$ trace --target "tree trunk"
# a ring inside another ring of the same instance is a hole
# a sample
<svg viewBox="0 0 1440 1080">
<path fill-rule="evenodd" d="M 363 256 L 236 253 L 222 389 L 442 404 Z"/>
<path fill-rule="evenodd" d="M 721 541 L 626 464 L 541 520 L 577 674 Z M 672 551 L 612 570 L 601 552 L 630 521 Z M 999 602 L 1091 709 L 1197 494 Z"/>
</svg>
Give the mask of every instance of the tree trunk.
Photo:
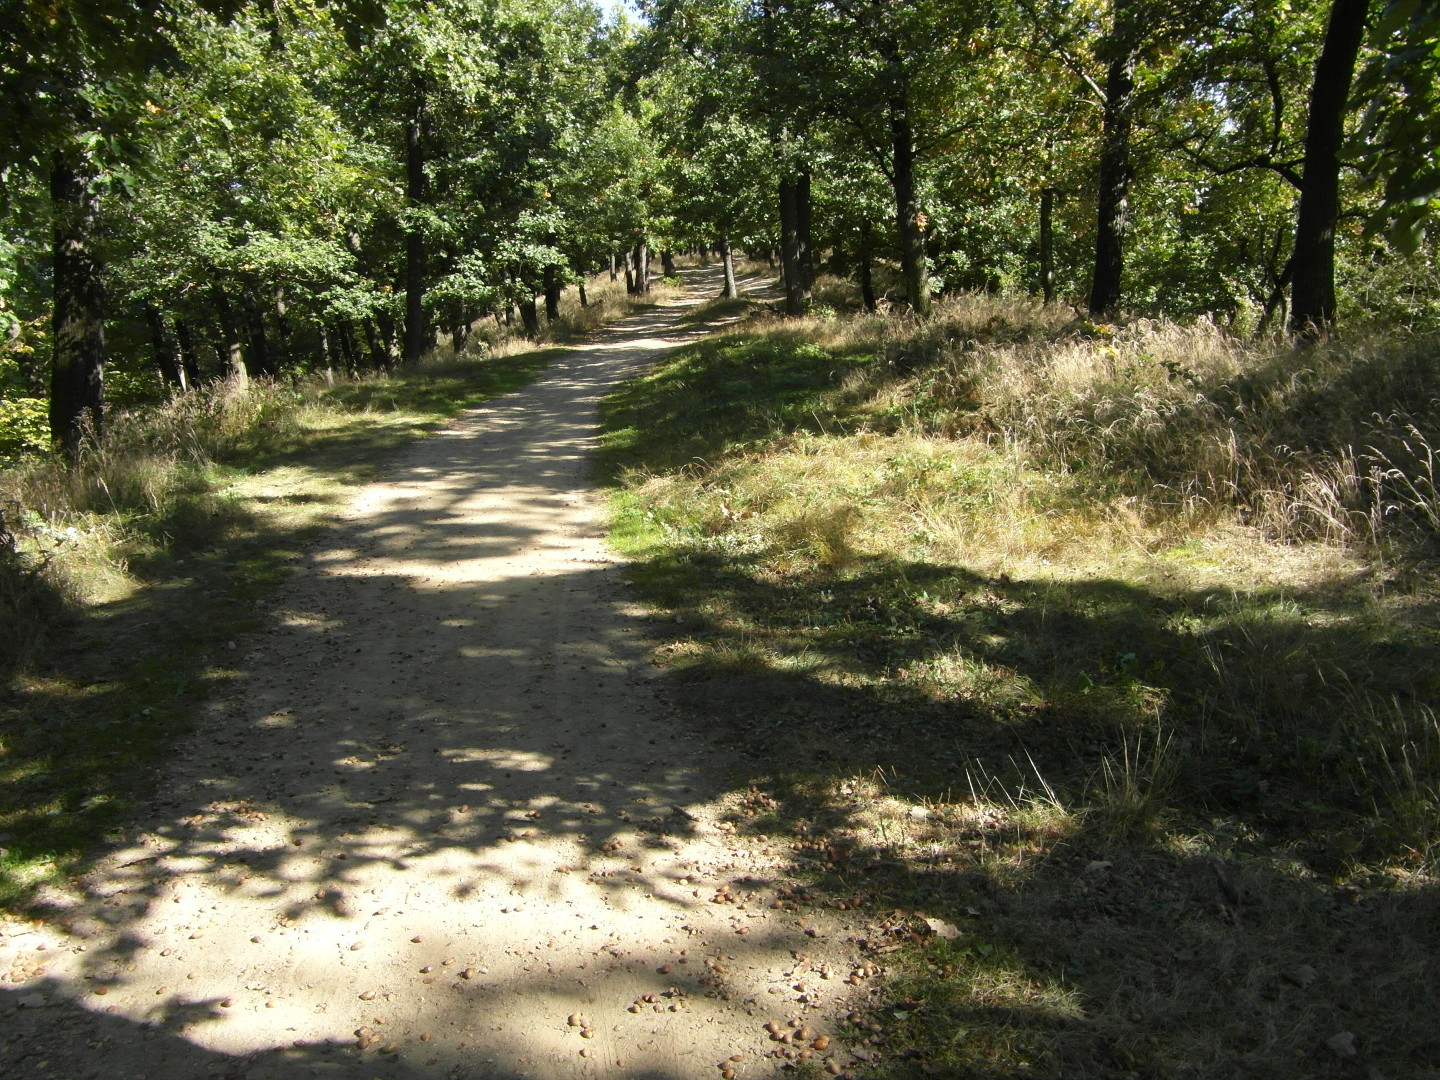
<svg viewBox="0 0 1440 1080">
<path fill-rule="evenodd" d="M 634 247 L 633 256 L 635 267 L 635 295 L 640 296 L 646 296 L 650 293 L 649 250 L 647 242 L 641 239 Z"/>
<path fill-rule="evenodd" d="M 146 303 L 145 308 L 146 317 L 151 333 L 156 366 L 163 380 L 169 385 L 183 392 L 188 389 L 185 372 L 181 366 L 178 347 L 170 334 L 162 312 L 152 303 Z"/>
<path fill-rule="evenodd" d="M 374 320 L 366 318 L 362 320 L 362 328 L 371 360 L 372 367 L 378 371 L 386 370 L 389 366 L 389 355 L 383 338 Z"/>
<path fill-rule="evenodd" d="M 1039 238 L 1040 284 L 1044 304 L 1048 305 L 1054 302 L 1053 231 L 1053 209 L 1056 189 L 1047 187 L 1042 190 L 1039 214 Z"/>
<path fill-rule="evenodd" d="M 677 277 L 677 270 L 673 255 L 667 248 L 661 252 L 662 269 L 664 277 L 673 278 Z"/>
<path fill-rule="evenodd" d="M 585 280 L 581 280 L 578 284 L 578 292 L 580 303 L 582 308 L 588 308 L 589 304 Z"/>
<path fill-rule="evenodd" d="M 354 376 L 360 374 L 359 355 L 356 346 L 355 328 L 352 322 L 346 318 L 339 321 L 339 330 L 338 339 L 343 358 L 345 369 L 350 375 Z"/>
<path fill-rule="evenodd" d="M 728 236 L 722 234 L 719 241 L 719 246 L 723 267 L 724 284 L 722 296 L 726 299 L 737 299 L 739 294 L 735 277 L 733 254 Z"/>
<path fill-rule="evenodd" d="M 897 229 L 901 252 L 901 267 L 911 308 L 917 315 L 928 316 L 932 307 L 923 231 L 924 220 L 919 208 L 915 182 L 915 152 L 913 134 L 906 101 L 899 96 L 891 100 L 889 112 L 892 141 L 892 169 L 897 221 Z"/>
<path fill-rule="evenodd" d="M 553 265 L 547 265 L 544 269 L 543 290 L 547 322 L 554 322 L 560 318 L 560 302 L 563 286 L 560 280 L 559 268 Z"/>
<path fill-rule="evenodd" d="M 400 357 L 399 334 L 395 319 L 387 311 L 381 310 L 376 314 L 376 321 L 384 344 L 386 361 L 384 365 L 387 369 L 393 366 Z"/>
<path fill-rule="evenodd" d="M 102 430 L 104 407 L 103 379 L 105 356 L 102 267 L 92 245 L 99 219 L 99 195 L 94 184 L 97 172 L 86 157 L 71 158 L 57 153 L 51 165 L 50 190 L 54 219 L 53 242 L 53 302 L 52 325 L 53 347 L 49 413 L 51 440 L 74 457 L 78 456 L 87 425 L 98 437 Z"/>
<path fill-rule="evenodd" d="M 249 367 L 254 374 L 264 377 L 273 377 L 278 374 L 278 369 L 273 358 L 261 308 L 247 291 L 242 301 L 249 341 Z"/>
<path fill-rule="evenodd" d="M 540 328 L 536 298 L 532 295 L 520 301 L 518 305 L 526 336 L 533 338 L 538 337 Z"/>
<path fill-rule="evenodd" d="M 805 277 L 802 266 L 801 218 L 799 185 L 791 178 L 781 178 L 778 189 L 781 231 L 781 263 L 786 295 L 786 315 L 793 317 L 803 316 L 808 310 L 810 295 L 804 284 Z"/>
<path fill-rule="evenodd" d="M 866 312 L 873 312 L 877 310 L 877 302 L 873 286 L 872 273 L 873 251 L 872 228 L 867 220 L 860 228 L 859 277 L 862 304 Z"/>
<path fill-rule="evenodd" d="M 424 237 L 418 222 L 412 221 L 406 235 L 405 312 L 403 363 L 408 366 L 418 365 L 425 345 L 426 333 L 424 304 L 426 259 Z M 424 204 L 426 194 L 423 132 L 424 94 L 406 124 L 406 203 L 413 212 Z"/>
<path fill-rule="evenodd" d="M 225 358 L 227 379 L 242 387 L 248 383 L 249 373 L 245 360 L 238 329 L 231 306 L 222 288 L 217 285 L 211 290 L 219 322 L 222 340 L 221 353 Z"/>
<path fill-rule="evenodd" d="M 1339 155 L 1344 135 L 1344 122 L 1354 67 L 1363 38 L 1369 0 L 1334 0 L 1310 93 L 1301 188 L 1292 261 L 1291 307 L 1288 325 L 1292 333 L 1307 336 L 1318 334 L 1334 320 L 1336 303 L 1334 282 L 1335 228 L 1339 213 Z"/>
<path fill-rule="evenodd" d="M 796 178 L 795 201 L 797 252 L 797 262 L 800 280 L 800 286 L 807 310 L 812 299 L 814 279 L 814 257 L 811 239 L 812 206 L 811 191 L 811 174 L 808 167 L 801 169 Z"/>
<path fill-rule="evenodd" d="M 200 381 L 200 371 L 197 351 L 188 321 L 182 318 L 175 318 L 175 328 L 182 368 L 188 387 L 197 387 Z"/>
<path fill-rule="evenodd" d="M 618 280 L 617 259 L 615 253 L 611 252 L 609 256 L 609 269 L 610 279 L 612 283 Z"/>
<path fill-rule="evenodd" d="M 1113 13 L 1113 27 L 1107 46 L 1111 54 L 1107 71 L 1098 172 L 1097 225 L 1095 259 L 1088 310 L 1095 317 L 1114 316 L 1121 302 L 1124 264 L 1124 240 L 1128 219 L 1128 186 L 1132 177 L 1130 154 L 1135 65 L 1135 54 L 1127 0 L 1116 0 Z"/>
<path fill-rule="evenodd" d="M 288 306 L 285 299 L 283 288 L 276 288 L 274 296 L 274 309 L 276 329 L 277 357 L 277 367 L 290 358 L 291 346 L 291 329 L 288 317 Z"/>
</svg>

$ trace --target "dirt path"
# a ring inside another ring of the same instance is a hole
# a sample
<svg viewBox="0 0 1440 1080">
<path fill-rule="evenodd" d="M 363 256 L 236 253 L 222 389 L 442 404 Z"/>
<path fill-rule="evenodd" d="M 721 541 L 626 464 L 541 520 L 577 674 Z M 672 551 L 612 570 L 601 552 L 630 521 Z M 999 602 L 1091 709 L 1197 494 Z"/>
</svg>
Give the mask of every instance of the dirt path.
<svg viewBox="0 0 1440 1080">
<path fill-rule="evenodd" d="M 602 504 L 585 478 L 599 397 L 694 331 L 677 327 L 690 302 L 632 318 L 561 358 L 543 381 L 470 414 L 404 453 L 387 480 L 359 491 L 345 520 L 323 539 L 268 612 L 269 629 L 237 645 L 233 688 L 172 767 L 173 785 L 147 828 L 105 856 L 78 894 L 50 897 L 59 918 L 0 931 L 0 1077 L 143 1077 L 716 1077 L 733 1053 L 733 1075 L 764 1078 L 780 1071 L 763 1024 L 803 1016 L 819 1037 L 843 1005 L 857 928 L 774 907 L 783 854 L 731 837 L 718 815 L 736 769 L 657 699 L 646 657 L 649 625 L 602 540 Z M 714 272 L 691 272 L 712 295 Z"/>
</svg>

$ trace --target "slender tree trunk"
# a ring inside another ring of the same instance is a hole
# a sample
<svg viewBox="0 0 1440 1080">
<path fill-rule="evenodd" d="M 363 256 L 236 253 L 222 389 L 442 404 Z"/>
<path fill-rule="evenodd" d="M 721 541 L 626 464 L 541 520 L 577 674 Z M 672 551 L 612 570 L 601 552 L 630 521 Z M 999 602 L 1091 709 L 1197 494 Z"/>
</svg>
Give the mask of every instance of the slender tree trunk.
<svg viewBox="0 0 1440 1080">
<path fill-rule="evenodd" d="M 226 369 L 225 374 L 227 379 L 242 387 L 249 383 L 249 373 L 245 360 L 239 332 L 231 305 L 223 289 L 217 285 L 211 290 L 218 318 L 222 340 L 222 353 L 225 357 Z"/>
<path fill-rule="evenodd" d="M 617 259 L 615 253 L 611 252 L 609 256 L 609 271 L 610 279 L 612 283 L 618 280 Z"/>
<path fill-rule="evenodd" d="M 374 320 L 366 317 L 362 322 L 362 327 L 371 361 L 372 367 L 376 370 L 386 370 L 389 366 L 389 354 L 382 336 Z"/>
<path fill-rule="evenodd" d="M 560 301 L 563 288 L 560 279 L 559 268 L 553 265 L 548 265 L 544 268 L 543 291 L 547 322 L 554 322 L 560 318 Z"/>
<path fill-rule="evenodd" d="M 1089 309 L 1092 316 L 1105 317 L 1117 314 L 1121 302 L 1124 261 L 1124 242 L 1128 219 L 1128 189 L 1132 176 L 1130 157 L 1135 65 L 1135 55 L 1128 0 L 1115 0 L 1113 11 L 1113 27 L 1107 46 L 1111 54 L 1107 71 L 1098 172 L 1097 224 L 1095 258 Z"/>
<path fill-rule="evenodd" d="M 649 250 L 647 242 L 641 239 L 634 247 L 633 256 L 635 267 L 635 295 L 640 296 L 647 296 L 650 291 Z"/>
<path fill-rule="evenodd" d="M 585 280 L 581 280 L 578 284 L 578 292 L 580 303 L 582 308 L 588 308 L 589 304 Z"/>
<path fill-rule="evenodd" d="M 71 158 L 57 153 L 51 164 L 50 189 L 54 217 L 53 246 L 53 346 L 49 414 L 52 441 L 74 457 L 78 456 L 87 425 L 97 437 L 101 434 L 104 410 L 104 301 L 101 264 L 92 246 L 99 220 L 99 195 L 95 187 L 96 170 L 86 157 Z"/>
<path fill-rule="evenodd" d="M 384 344 L 386 360 L 384 366 L 388 368 L 393 367 L 400 357 L 399 331 L 395 320 L 391 314 L 383 310 L 376 313 L 376 322 Z"/>
<path fill-rule="evenodd" d="M 1334 0 L 1310 93 L 1301 188 L 1292 261 L 1291 307 L 1288 325 L 1292 333 L 1308 336 L 1319 334 L 1334 320 L 1336 303 L 1334 282 L 1335 228 L 1339 213 L 1339 159 L 1350 87 L 1368 13 L 1369 0 Z"/>
<path fill-rule="evenodd" d="M 540 326 L 536 298 L 530 294 L 526 299 L 522 299 L 518 305 L 526 336 L 533 338 L 538 337 Z"/>
<path fill-rule="evenodd" d="M 1042 190 L 1039 213 L 1039 238 L 1040 284 L 1044 304 L 1048 305 L 1054 302 L 1053 229 L 1053 209 L 1056 189 L 1047 187 Z"/>
<path fill-rule="evenodd" d="M 862 304 L 866 312 L 873 312 L 877 310 L 877 302 L 872 279 L 873 245 L 873 234 L 871 224 L 867 221 L 860 226 L 859 280 Z"/>
<path fill-rule="evenodd" d="M 664 249 L 661 253 L 662 270 L 665 277 L 672 278 L 677 277 L 677 270 L 673 255 L 668 249 Z"/>
<path fill-rule="evenodd" d="M 795 197 L 797 261 L 802 295 L 807 311 L 812 298 L 814 278 L 814 256 L 811 238 L 812 208 L 810 171 L 808 167 L 800 169 L 795 182 Z"/>
<path fill-rule="evenodd" d="M 915 176 L 915 153 L 913 133 L 905 99 L 898 96 L 891 101 L 889 113 L 892 142 L 892 170 L 898 234 L 901 252 L 901 267 L 911 308 L 917 315 L 928 316 L 932 308 L 923 230 L 924 220 L 919 208 Z"/>
<path fill-rule="evenodd" d="M 352 321 L 348 319 L 342 319 L 339 323 L 340 332 L 338 338 L 346 369 L 352 376 L 360 374 L 359 352 L 357 345 L 356 329 Z"/>
<path fill-rule="evenodd" d="M 324 367 L 327 385 L 333 385 L 333 371 L 335 364 L 329 330 L 324 322 L 319 322 L 317 326 L 319 342 L 320 362 Z"/>
<path fill-rule="evenodd" d="M 197 350 L 189 324 L 186 319 L 176 317 L 175 328 L 182 368 L 188 387 L 197 387 L 200 382 L 200 370 Z"/>
<path fill-rule="evenodd" d="M 179 350 L 167 327 L 163 313 L 152 303 L 145 303 L 146 320 L 151 331 L 152 343 L 156 365 L 163 380 L 169 385 L 183 392 L 188 389 L 185 373 L 180 363 Z"/>
<path fill-rule="evenodd" d="M 718 244 L 723 266 L 724 285 L 722 294 L 725 299 L 737 299 L 739 295 L 735 275 L 732 249 L 727 235 L 722 234 Z"/>
<path fill-rule="evenodd" d="M 242 304 L 249 343 L 249 367 L 254 374 L 264 377 L 273 377 L 279 373 L 273 358 L 261 308 L 248 292 L 243 295 Z"/>
<path fill-rule="evenodd" d="M 419 222 L 412 222 L 406 235 L 405 311 L 403 363 L 408 366 L 418 365 L 425 345 L 426 335 L 424 302 L 426 257 L 424 236 Z M 424 92 L 406 125 L 406 197 L 408 206 L 416 211 L 424 205 L 426 195 L 424 145 Z"/>
<path fill-rule="evenodd" d="M 810 296 L 804 285 L 804 272 L 802 268 L 801 215 L 799 207 L 799 190 L 795 180 L 787 177 L 780 180 L 778 189 L 781 230 L 781 262 L 786 294 L 786 315 L 793 317 L 803 316 L 808 310 Z"/>
<path fill-rule="evenodd" d="M 288 317 L 288 309 L 283 288 L 277 288 L 274 295 L 274 309 L 276 329 L 277 361 L 277 366 L 284 363 L 290 358 L 292 333 Z"/>
</svg>

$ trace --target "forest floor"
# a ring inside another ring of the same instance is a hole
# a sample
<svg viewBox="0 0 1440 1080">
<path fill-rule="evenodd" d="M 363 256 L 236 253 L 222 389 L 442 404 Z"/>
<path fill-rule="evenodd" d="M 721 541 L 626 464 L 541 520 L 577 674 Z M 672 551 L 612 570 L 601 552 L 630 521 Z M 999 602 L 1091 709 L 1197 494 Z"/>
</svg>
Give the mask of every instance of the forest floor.
<svg viewBox="0 0 1440 1080">
<path fill-rule="evenodd" d="M 688 270 L 688 299 L 634 316 L 560 356 L 542 381 L 467 414 L 401 453 L 382 480 L 358 488 L 343 519 L 313 542 L 299 568 L 263 607 L 264 628 L 233 643 L 233 676 L 165 770 L 155 802 L 77 878 L 42 891 L 34 919 L 0 922 L 0 1076 L 27 1077 L 600 1077 L 770 1076 L 781 1051 L 839 1073 L 867 1054 L 835 1033 L 877 969 L 860 954 L 868 927 L 855 912 L 799 908 L 786 874 L 790 852 L 734 830 L 738 763 L 657 697 L 650 655 L 659 627 L 628 594 L 622 562 L 605 547 L 603 505 L 588 479 L 599 398 L 668 350 L 705 332 L 684 317 L 719 284 L 715 269 Z"/>
</svg>

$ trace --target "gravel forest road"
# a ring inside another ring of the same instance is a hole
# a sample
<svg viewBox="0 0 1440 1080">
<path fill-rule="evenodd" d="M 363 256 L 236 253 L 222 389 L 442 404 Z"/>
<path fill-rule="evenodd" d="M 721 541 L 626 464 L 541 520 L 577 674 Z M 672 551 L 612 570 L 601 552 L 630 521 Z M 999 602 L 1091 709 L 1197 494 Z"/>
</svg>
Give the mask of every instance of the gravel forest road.
<svg viewBox="0 0 1440 1080">
<path fill-rule="evenodd" d="M 561 356 L 540 382 L 467 414 L 400 454 L 384 480 L 364 487 L 266 608 L 266 629 L 236 644 L 236 676 L 169 767 L 159 802 L 72 887 L 46 896 L 52 918 L 0 924 L 0 1076 L 167 1080 L 202 1077 L 633 1078 L 772 1077 L 798 1055 L 838 1073 L 852 1062 L 827 1036 L 846 1007 L 859 957 L 846 913 L 788 909 L 783 872 L 790 853 L 735 836 L 722 819 L 739 766 L 663 703 L 649 659 L 656 624 L 626 593 L 623 563 L 604 546 L 602 500 L 587 479 L 599 398 L 673 347 L 702 333 L 681 318 L 719 285 L 715 269 L 690 270 L 686 300 L 632 316 Z M 766 1022 L 795 1033 L 775 1042 Z"/>
</svg>

